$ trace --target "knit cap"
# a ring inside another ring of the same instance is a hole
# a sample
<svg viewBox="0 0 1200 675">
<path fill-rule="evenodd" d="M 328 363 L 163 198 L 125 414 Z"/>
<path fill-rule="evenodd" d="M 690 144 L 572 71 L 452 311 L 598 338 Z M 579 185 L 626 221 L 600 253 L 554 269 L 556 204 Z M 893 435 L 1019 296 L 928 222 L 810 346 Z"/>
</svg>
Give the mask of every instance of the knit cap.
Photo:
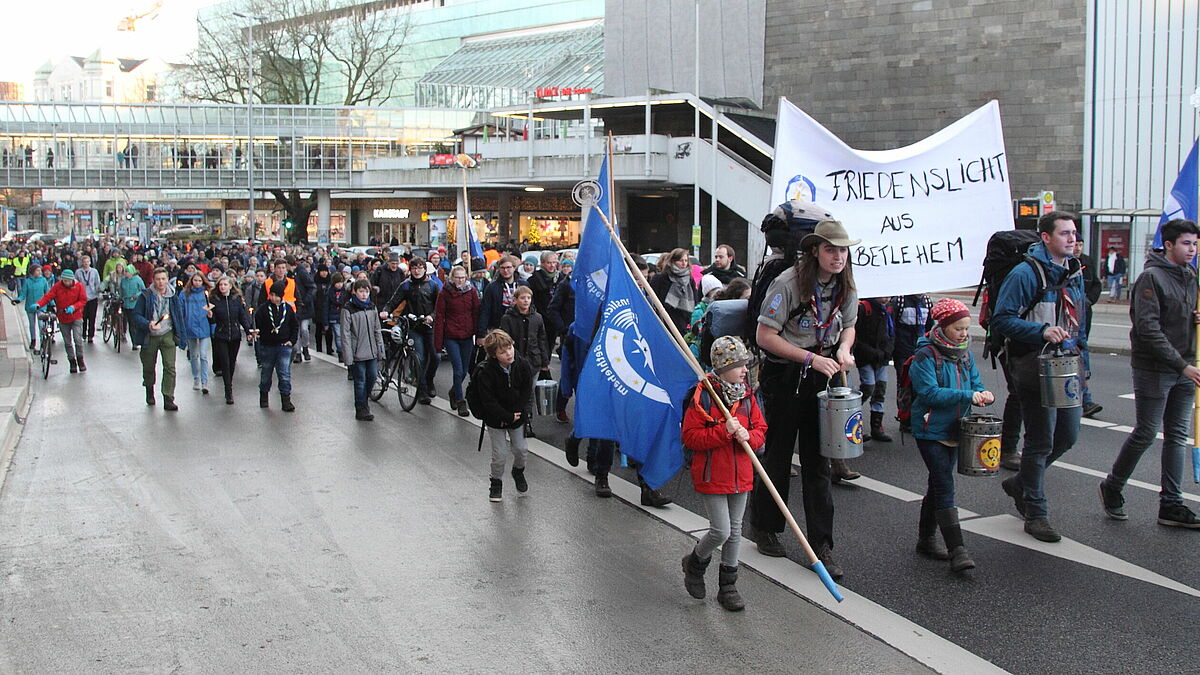
<svg viewBox="0 0 1200 675">
<path fill-rule="evenodd" d="M 957 321 L 970 316 L 969 310 L 965 304 L 957 299 L 949 298 L 942 298 L 933 307 L 931 311 L 931 315 L 938 324 L 943 329 Z"/>
<path fill-rule="evenodd" d="M 750 353 L 743 343 L 736 337 L 724 336 L 714 339 L 710 352 L 710 359 L 715 373 L 719 375 L 724 372 L 734 368 L 747 365 L 750 360 Z"/>
<path fill-rule="evenodd" d="M 61 274 L 60 279 L 65 280 L 75 280 L 75 274 L 73 270 L 69 269 L 64 269 Z"/>
</svg>

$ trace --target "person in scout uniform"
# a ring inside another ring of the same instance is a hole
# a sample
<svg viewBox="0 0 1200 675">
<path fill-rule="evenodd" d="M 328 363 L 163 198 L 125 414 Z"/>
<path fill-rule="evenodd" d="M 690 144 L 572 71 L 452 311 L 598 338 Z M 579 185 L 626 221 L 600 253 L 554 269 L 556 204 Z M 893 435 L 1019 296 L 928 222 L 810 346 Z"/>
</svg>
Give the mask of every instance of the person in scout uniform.
<svg viewBox="0 0 1200 675">
<path fill-rule="evenodd" d="M 798 261 L 774 280 L 765 295 L 758 317 L 756 343 L 766 352 L 759 379 L 767 422 L 765 469 L 786 503 L 793 450 L 799 439 L 803 501 L 809 540 L 829 573 L 835 580 L 843 574 L 833 560 L 833 505 L 831 493 L 831 462 L 819 453 L 820 439 L 808 431 L 818 427 L 817 393 L 825 390 L 831 378 L 855 366 L 852 354 L 858 300 L 848 248 L 860 242 L 849 238 L 841 222 L 826 219 L 801 240 Z M 777 534 L 783 531 L 785 519 L 760 481 L 753 494 L 753 522 L 758 548 L 762 554 L 781 558 L 785 552 Z"/>
</svg>

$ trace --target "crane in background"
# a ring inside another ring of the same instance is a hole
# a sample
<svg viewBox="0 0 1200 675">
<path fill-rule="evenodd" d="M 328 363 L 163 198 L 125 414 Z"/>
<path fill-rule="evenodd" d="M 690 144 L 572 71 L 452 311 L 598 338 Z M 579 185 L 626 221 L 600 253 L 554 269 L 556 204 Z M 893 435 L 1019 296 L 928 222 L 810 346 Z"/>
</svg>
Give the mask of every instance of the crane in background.
<svg viewBox="0 0 1200 675">
<path fill-rule="evenodd" d="M 117 25 L 117 30 L 131 32 L 136 31 L 137 23 L 145 19 L 152 19 L 156 18 L 163 4 L 163 0 L 155 0 L 154 4 L 143 12 L 129 15 L 120 19 Z"/>
</svg>

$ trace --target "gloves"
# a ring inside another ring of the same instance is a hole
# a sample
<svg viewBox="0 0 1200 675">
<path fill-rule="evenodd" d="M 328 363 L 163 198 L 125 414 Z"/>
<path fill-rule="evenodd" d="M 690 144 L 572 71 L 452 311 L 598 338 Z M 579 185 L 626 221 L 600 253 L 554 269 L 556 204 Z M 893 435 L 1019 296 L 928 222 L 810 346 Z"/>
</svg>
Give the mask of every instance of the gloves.
<svg viewBox="0 0 1200 675">
<path fill-rule="evenodd" d="M 64 313 L 68 315 L 73 315 L 75 311 L 75 307 L 73 305 L 69 305 L 64 309 Z"/>
</svg>

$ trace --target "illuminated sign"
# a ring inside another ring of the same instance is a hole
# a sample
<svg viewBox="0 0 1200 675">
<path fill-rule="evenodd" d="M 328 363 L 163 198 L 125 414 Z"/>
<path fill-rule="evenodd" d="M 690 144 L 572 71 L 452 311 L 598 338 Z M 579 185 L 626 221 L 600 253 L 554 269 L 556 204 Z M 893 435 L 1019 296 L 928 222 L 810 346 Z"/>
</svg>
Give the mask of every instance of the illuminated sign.
<svg viewBox="0 0 1200 675">
<path fill-rule="evenodd" d="M 593 92 L 593 88 L 573 87 L 564 87 L 553 86 L 549 87 L 540 87 L 536 88 L 536 96 L 539 98 L 549 98 L 561 96 L 569 96 L 574 95 L 589 94 Z"/>
<path fill-rule="evenodd" d="M 387 208 L 373 210 L 373 218 L 394 219 L 409 219 L 410 209 Z"/>
</svg>

